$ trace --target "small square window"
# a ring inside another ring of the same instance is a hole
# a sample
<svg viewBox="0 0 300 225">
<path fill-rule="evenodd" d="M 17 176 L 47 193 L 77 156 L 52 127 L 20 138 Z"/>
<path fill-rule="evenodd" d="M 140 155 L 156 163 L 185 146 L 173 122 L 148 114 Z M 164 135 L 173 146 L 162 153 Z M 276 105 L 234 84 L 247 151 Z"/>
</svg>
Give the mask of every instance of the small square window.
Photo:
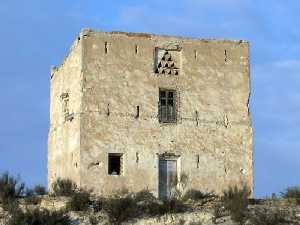
<svg viewBox="0 0 300 225">
<path fill-rule="evenodd" d="M 123 173 L 123 154 L 117 153 L 110 153 L 108 156 L 108 174 L 111 175 L 122 175 Z"/>
</svg>

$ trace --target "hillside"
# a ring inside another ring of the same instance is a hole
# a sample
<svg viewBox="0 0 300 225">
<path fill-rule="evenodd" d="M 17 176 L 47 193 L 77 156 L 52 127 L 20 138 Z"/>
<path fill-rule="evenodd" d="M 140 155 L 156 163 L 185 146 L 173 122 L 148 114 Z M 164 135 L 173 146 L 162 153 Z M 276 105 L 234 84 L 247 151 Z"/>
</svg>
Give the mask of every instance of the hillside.
<svg viewBox="0 0 300 225">
<path fill-rule="evenodd" d="M 223 203 L 220 199 L 212 198 L 195 200 L 189 199 L 184 202 L 185 207 L 183 212 L 178 213 L 170 211 L 182 211 L 176 208 L 176 206 L 168 212 L 151 216 L 146 211 L 136 217 L 132 214 L 133 218 L 129 215 L 127 219 L 119 224 L 132 225 L 205 225 L 233 225 L 238 223 L 233 221 L 231 212 L 223 207 Z M 250 201 L 245 213 L 245 221 L 241 224 L 266 225 L 286 224 L 295 225 L 300 224 L 300 207 L 295 200 L 277 199 L 265 199 L 263 200 L 254 200 Z M 91 204 L 86 211 L 78 211 L 66 210 L 66 206 L 71 197 L 56 197 L 42 196 L 39 203 L 35 205 L 25 203 L 26 199 L 20 199 L 19 202 L 23 211 L 29 210 L 34 210 L 35 208 L 46 209 L 50 211 L 59 211 L 63 210 L 65 215 L 70 218 L 70 224 L 83 225 L 99 225 L 118 224 L 118 222 L 113 223 L 110 213 L 105 212 L 103 209 L 95 209 L 98 207 Z M 1 206 L 0 215 L 0 225 L 7 225 L 10 217 L 7 212 Z M 119 209 L 123 212 L 115 212 L 116 216 L 122 217 L 125 212 L 131 204 L 129 204 L 123 209 Z M 139 207 L 146 203 L 144 202 L 138 202 Z"/>
</svg>

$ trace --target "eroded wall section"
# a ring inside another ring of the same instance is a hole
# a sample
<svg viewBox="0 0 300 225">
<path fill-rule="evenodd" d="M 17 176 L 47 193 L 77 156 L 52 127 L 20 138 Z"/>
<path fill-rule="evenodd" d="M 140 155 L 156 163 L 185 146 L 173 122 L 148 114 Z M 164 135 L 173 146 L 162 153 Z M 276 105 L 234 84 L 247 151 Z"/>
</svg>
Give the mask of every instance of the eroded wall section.
<svg viewBox="0 0 300 225">
<path fill-rule="evenodd" d="M 50 96 L 51 100 L 50 111 L 50 123 L 48 143 L 48 185 L 51 190 L 51 183 L 58 178 L 68 178 L 73 180 L 79 184 L 80 180 L 79 174 L 80 166 L 80 120 L 82 88 L 81 89 L 82 81 L 82 49 L 80 40 L 78 38 L 73 45 L 69 54 L 63 63 L 59 68 L 53 68 L 51 75 L 51 92 Z"/>
</svg>

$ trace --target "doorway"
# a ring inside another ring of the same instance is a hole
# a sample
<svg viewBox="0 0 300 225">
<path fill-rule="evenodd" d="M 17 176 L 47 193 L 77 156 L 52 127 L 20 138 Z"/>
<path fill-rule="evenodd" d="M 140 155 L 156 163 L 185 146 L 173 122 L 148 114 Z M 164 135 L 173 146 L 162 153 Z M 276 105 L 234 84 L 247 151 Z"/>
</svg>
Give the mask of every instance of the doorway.
<svg viewBox="0 0 300 225">
<path fill-rule="evenodd" d="M 177 160 L 173 160 L 159 159 L 159 198 L 162 199 L 170 198 L 172 195 L 172 193 L 177 184 Z"/>
</svg>

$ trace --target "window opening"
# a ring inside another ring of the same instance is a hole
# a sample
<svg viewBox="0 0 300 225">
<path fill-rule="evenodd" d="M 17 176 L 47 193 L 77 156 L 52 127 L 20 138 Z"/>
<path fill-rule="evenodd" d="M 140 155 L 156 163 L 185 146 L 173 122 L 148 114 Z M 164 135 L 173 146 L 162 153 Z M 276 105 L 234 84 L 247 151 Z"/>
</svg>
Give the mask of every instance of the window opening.
<svg viewBox="0 0 300 225">
<path fill-rule="evenodd" d="M 110 153 L 108 157 L 108 174 L 111 175 L 122 175 L 123 169 L 122 171 L 123 163 L 123 156 L 122 154 Z"/>
<path fill-rule="evenodd" d="M 159 118 L 160 122 L 170 123 L 175 122 L 176 122 L 176 91 L 174 90 L 160 90 L 159 93 Z"/>
</svg>

